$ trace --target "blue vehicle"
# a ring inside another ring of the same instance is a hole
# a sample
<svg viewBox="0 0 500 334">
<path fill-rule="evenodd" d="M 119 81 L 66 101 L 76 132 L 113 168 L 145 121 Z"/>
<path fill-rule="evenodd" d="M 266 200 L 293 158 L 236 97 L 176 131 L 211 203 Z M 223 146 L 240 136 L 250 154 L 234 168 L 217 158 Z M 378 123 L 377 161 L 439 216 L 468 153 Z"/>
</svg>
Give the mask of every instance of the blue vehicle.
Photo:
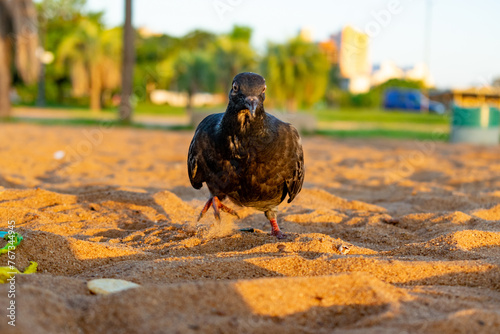
<svg viewBox="0 0 500 334">
<path fill-rule="evenodd" d="M 384 108 L 390 110 L 396 109 L 400 110 L 419 111 L 427 111 L 438 114 L 444 114 L 446 110 L 444 104 L 430 100 L 418 90 L 412 89 L 403 89 L 387 89 L 384 94 Z"/>
</svg>

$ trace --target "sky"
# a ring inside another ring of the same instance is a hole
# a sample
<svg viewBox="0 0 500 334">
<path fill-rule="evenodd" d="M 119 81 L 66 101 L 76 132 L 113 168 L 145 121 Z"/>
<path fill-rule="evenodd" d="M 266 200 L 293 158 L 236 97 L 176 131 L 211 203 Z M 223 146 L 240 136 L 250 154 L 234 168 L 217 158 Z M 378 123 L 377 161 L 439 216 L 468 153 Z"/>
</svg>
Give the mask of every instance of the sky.
<svg viewBox="0 0 500 334">
<path fill-rule="evenodd" d="M 312 0 L 304 1 L 282 0 L 135 0 L 133 22 L 136 27 L 146 27 L 154 31 L 177 36 L 181 36 L 195 29 L 202 29 L 218 33 L 229 32 L 235 24 L 248 26 L 253 29 L 252 44 L 259 50 L 264 51 L 267 42 L 283 42 L 296 35 L 302 27 L 310 30 L 314 41 L 324 40 L 347 24 L 370 33 L 370 57 L 373 64 L 392 59 L 398 66 L 407 67 L 427 60 L 438 88 L 462 88 L 487 84 L 500 75 L 500 1 L 496 0 Z M 110 26 L 123 24 L 124 0 L 88 0 L 87 9 L 105 11 L 105 23 Z M 426 17 L 430 18 L 430 33 L 426 34 Z"/>
</svg>

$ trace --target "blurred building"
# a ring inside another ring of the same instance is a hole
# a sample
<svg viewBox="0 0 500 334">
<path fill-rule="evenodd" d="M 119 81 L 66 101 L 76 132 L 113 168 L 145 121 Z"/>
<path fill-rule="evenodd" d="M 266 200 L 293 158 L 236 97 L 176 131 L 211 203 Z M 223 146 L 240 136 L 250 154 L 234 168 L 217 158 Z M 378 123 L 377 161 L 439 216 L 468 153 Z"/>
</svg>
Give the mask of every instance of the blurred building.
<svg viewBox="0 0 500 334">
<path fill-rule="evenodd" d="M 369 91 L 371 84 L 371 65 L 369 57 L 369 36 L 363 32 L 356 29 L 350 26 L 345 26 L 340 33 L 333 35 L 331 39 L 335 42 L 339 51 L 339 60 L 338 60 L 342 81 L 341 86 L 345 89 L 353 93 L 363 93 Z"/>
<path fill-rule="evenodd" d="M 374 65 L 372 74 L 371 79 L 371 85 L 376 86 L 382 84 L 387 81 L 393 79 L 403 79 L 405 75 L 404 70 L 399 67 L 392 61 L 385 61 L 378 65 Z"/>
<path fill-rule="evenodd" d="M 162 104 L 167 104 L 171 106 L 179 107 L 183 107 L 187 105 L 188 99 L 188 94 L 184 92 L 179 92 L 163 90 L 152 90 L 150 97 L 152 103 L 161 105 Z M 225 103 L 226 99 L 226 94 L 197 93 L 196 93 L 192 98 L 192 104 L 194 107 L 213 106 L 219 105 Z"/>
<path fill-rule="evenodd" d="M 425 63 L 417 63 L 411 68 L 405 71 L 405 80 L 419 81 L 423 82 L 424 86 L 429 88 L 434 87 L 434 80 L 431 75 L 429 69 Z"/>
<path fill-rule="evenodd" d="M 434 87 L 434 81 L 427 66 L 423 63 L 417 63 L 412 67 L 402 68 L 398 66 L 392 61 L 385 61 L 378 65 L 373 65 L 373 71 L 371 77 L 371 85 L 376 86 L 382 84 L 387 81 L 393 79 L 401 79 L 415 81 L 419 81 L 423 82 L 424 86 L 429 88 Z"/>
<path fill-rule="evenodd" d="M 155 32 L 146 27 L 141 27 L 137 29 L 138 34 L 142 37 L 145 38 L 157 37 L 162 36 L 162 34 L 157 32 Z"/>
<path fill-rule="evenodd" d="M 299 31 L 299 38 L 303 40 L 304 41 L 308 42 L 312 42 L 313 39 L 312 34 L 313 36 L 312 31 L 310 28 L 304 27 Z"/>
<path fill-rule="evenodd" d="M 430 98 L 435 101 L 441 102 L 450 108 L 454 105 L 464 108 L 471 108 L 487 106 L 493 106 L 500 109 L 500 87 L 483 86 L 481 87 L 473 87 L 466 89 L 457 89 L 431 93 Z"/>
<path fill-rule="evenodd" d="M 331 36 L 328 40 L 320 42 L 319 46 L 326 54 L 331 64 L 338 64 L 341 78 L 341 88 L 355 94 L 364 93 L 369 91 L 371 87 L 379 85 L 391 79 L 400 79 L 416 81 L 422 81 L 426 87 L 430 88 L 434 86 L 434 81 L 427 66 L 423 63 L 418 63 L 411 67 L 406 68 L 402 68 L 392 61 L 385 61 L 380 64 L 372 66 L 370 59 L 370 54 L 369 35 L 350 26 L 345 26 L 341 31 Z M 300 34 L 304 39 L 309 35 L 307 29 L 303 29 Z"/>
</svg>

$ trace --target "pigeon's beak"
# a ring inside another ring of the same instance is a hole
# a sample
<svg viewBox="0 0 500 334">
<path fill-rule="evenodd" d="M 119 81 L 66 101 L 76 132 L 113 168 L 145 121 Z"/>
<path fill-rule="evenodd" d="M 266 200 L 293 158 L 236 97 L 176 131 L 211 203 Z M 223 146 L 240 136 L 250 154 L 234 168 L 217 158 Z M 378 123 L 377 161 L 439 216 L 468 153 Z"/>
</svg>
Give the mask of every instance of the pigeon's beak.
<svg viewBox="0 0 500 334">
<path fill-rule="evenodd" d="M 254 97 L 250 96 L 252 97 L 247 97 L 245 100 L 245 105 L 248 109 L 252 117 L 256 116 L 255 115 L 256 109 L 258 105 L 259 101 L 258 97 Z"/>
</svg>

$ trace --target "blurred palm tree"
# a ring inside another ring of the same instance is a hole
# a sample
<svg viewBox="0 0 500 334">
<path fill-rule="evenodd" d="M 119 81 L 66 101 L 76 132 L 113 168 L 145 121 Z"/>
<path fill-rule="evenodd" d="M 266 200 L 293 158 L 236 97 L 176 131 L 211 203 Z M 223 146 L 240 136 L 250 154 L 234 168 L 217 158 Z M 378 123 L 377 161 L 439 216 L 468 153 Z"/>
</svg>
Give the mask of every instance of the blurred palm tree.
<svg viewBox="0 0 500 334">
<path fill-rule="evenodd" d="M 267 83 L 270 88 L 269 92 L 273 97 L 274 102 L 288 111 L 295 111 L 300 107 L 308 108 L 324 97 L 328 82 L 330 65 L 326 56 L 316 44 L 309 42 L 297 37 L 284 44 L 269 44 L 267 54 L 264 59 L 262 64 Z"/>
<path fill-rule="evenodd" d="M 179 90 L 187 92 L 188 97 L 187 100 L 186 110 L 189 115 L 191 115 L 193 108 L 193 98 L 196 93 L 201 92 L 213 92 L 215 88 L 215 69 L 213 65 L 213 55 L 209 51 L 199 50 L 194 52 L 184 51 L 180 53 L 174 66 L 177 74 L 175 81 Z"/>
<path fill-rule="evenodd" d="M 84 17 L 79 22 L 75 29 L 63 39 L 56 52 L 57 63 L 56 64 L 62 72 L 65 66 L 69 66 L 71 74 L 72 88 L 73 95 L 78 97 L 83 96 L 90 96 L 90 109 L 98 112 L 101 108 L 103 92 L 107 90 L 112 90 L 120 86 L 121 74 L 120 62 L 122 46 L 122 28 L 116 28 L 103 30 L 99 24 L 92 19 Z"/>
<path fill-rule="evenodd" d="M 217 67 L 217 78 L 219 90 L 224 92 L 228 91 L 231 83 L 234 76 L 241 72 L 245 72 L 254 71 L 258 61 L 257 54 L 250 44 L 250 41 L 252 32 L 251 28 L 239 26 L 235 26 L 229 34 L 219 36 L 215 42 L 215 64 Z"/>
<path fill-rule="evenodd" d="M 70 31 L 74 24 L 82 14 L 86 0 L 42 0 L 37 2 L 38 23 L 40 42 L 41 48 L 45 51 L 53 52 L 58 42 L 63 39 L 66 31 Z M 59 75 L 54 77 L 54 73 L 50 64 L 52 60 L 44 62 L 42 58 L 39 75 L 38 84 L 38 91 L 36 104 L 39 106 L 45 106 L 46 102 L 46 82 L 47 77 L 52 80 L 58 86 L 58 102 L 61 103 L 63 94 L 62 89 L 62 83 L 65 77 L 65 73 L 56 73 Z"/>
<path fill-rule="evenodd" d="M 18 0 L 14 1 L 6 0 L 0 0 L 0 118 L 9 117 L 11 112 L 10 96 L 11 84 L 11 65 L 13 49 L 15 49 L 15 62 L 16 68 L 21 78 L 27 83 L 32 83 L 36 81 L 39 69 L 39 62 L 37 58 L 36 53 L 38 46 L 37 21 L 37 14 L 35 6 L 31 0 Z"/>
<path fill-rule="evenodd" d="M 217 37 L 212 33 L 200 30 L 195 30 L 180 38 L 169 37 L 170 41 L 164 48 L 161 48 L 163 52 L 162 59 L 156 66 L 156 72 L 157 78 L 161 86 L 167 89 L 170 87 L 177 90 L 188 91 L 188 84 L 185 79 L 195 72 L 200 72 L 200 65 L 209 58 L 212 60 L 211 66 L 215 67 L 215 60 L 213 60 L 214 46 Z M 215 68 L 211 68 L 208 75 L 202 74 L 202 78 L 193 78 L 202 84 L 193 84 L 193 86 L 202 87 L 208 87 L 207 77 L 211 77 L 211 80 L 215 80 Z M 205 69 L 202 71 L 208 73 L 208 68 L 204 68 L 210 64 L 205 64 L 201 66 Z M 190 66 L 195 65 L 196 62 L 197 69 L 189 69 Z M 211 83 L 211 90 L 214 83 Z"/>
<path fill-rule="evenodd" d="M 208 32 L 196 30 L 177 40 L 170 48 L 169 52 L 164 57 L 158 68 L 162 81 L 166 82 L 167 86 L 179 91 L 187 92 L 187 101 L 186 110 L 190 115 L 193 110 L 193 98 L 196 93 L 203 92 L 225 92 L 229 90 L 232 78 L 240 72 L 254 70 L 257 66 L 257 54 L 250 45 L 251 28 L 235 26 L 230 33 L 218 36 Z"/>
</svg>

